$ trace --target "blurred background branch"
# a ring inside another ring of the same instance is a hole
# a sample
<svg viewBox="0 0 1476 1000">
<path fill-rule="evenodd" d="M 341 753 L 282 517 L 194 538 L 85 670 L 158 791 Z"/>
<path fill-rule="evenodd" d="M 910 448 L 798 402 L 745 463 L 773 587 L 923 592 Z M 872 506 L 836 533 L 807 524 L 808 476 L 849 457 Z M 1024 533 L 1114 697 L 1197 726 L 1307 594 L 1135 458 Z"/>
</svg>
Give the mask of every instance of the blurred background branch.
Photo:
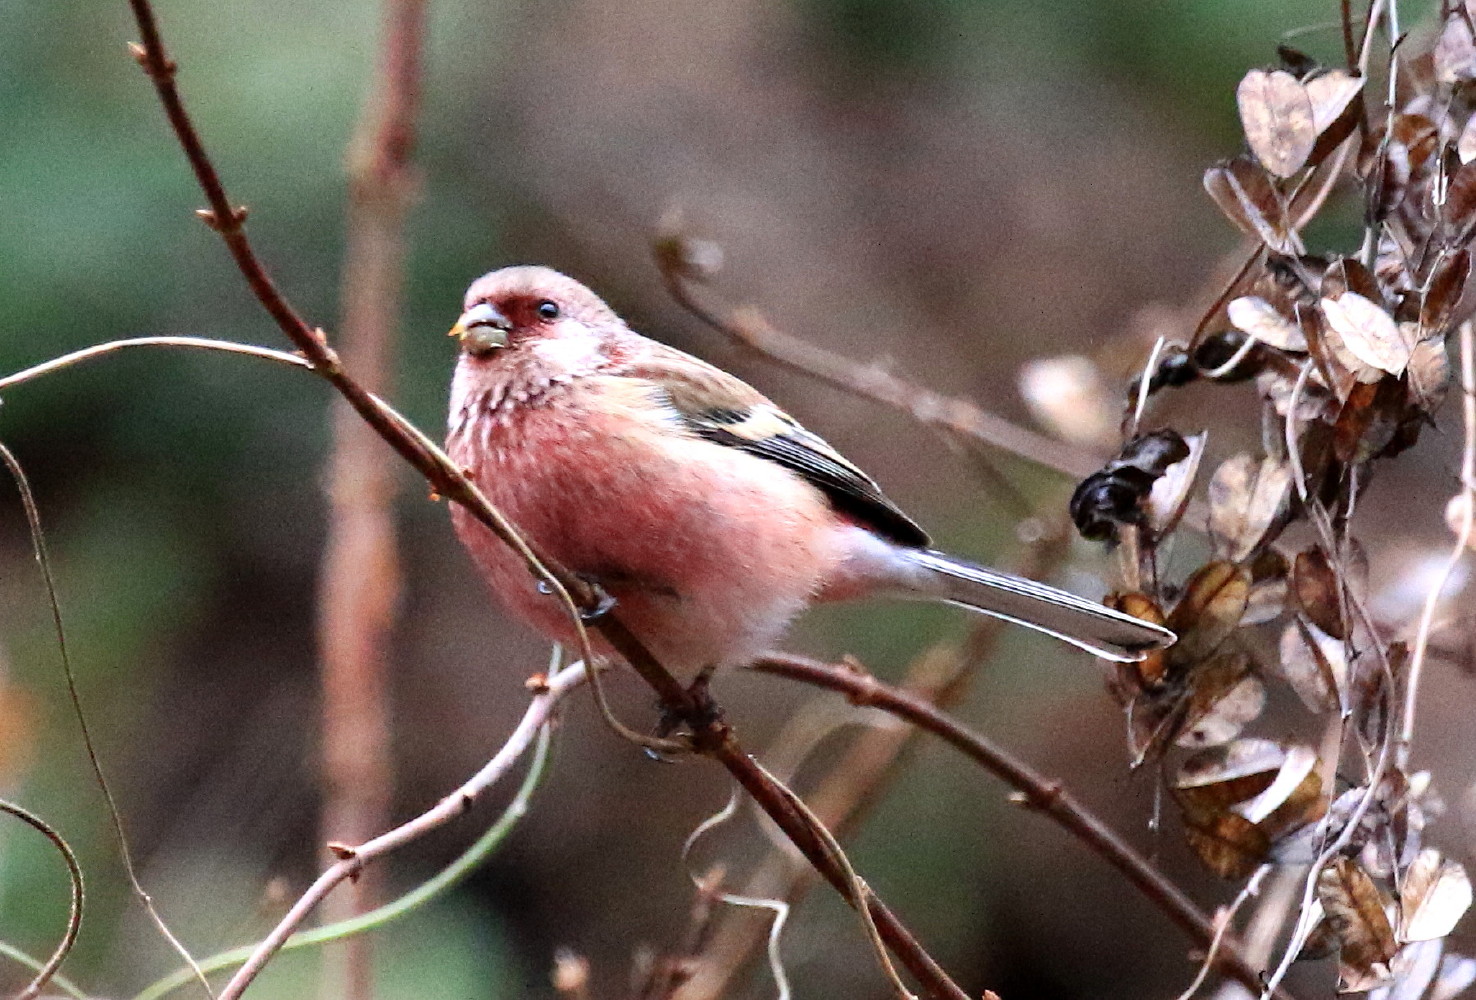
<svg viewBox="0 0 1476 1000">
<path fill-rule="evenodd" d="M 318 604 L 323 718 L 322 743 L 324 800 L 321 827 L 324 842 L 361 843 L 386 827 L 393 789 L 390 689 L 391 638 L 402 587 L 394 517 L 395 469 L 375 432 L 342 400 L 333 401 L 333 448 L 328 471 L 328 523 Z M 406 218 L 418 195 L 419 180 L 411 164 L 420 99 L 425 0 L 386 0 L 382 16 L 382 39 L 374 73 L 346 159 L 349 179 L 339 339 L 342 358 L 368 392 L 389 396 L 405 283 Z M 374 992 L 369 938 L 360 934 L 327 952 L 343 961 L 337 972 L 326 968 L 320 995 L 368 1000 Z M 380 880 L 374 872 L 355 879 L 325 904 L 325 920 L 342 920 L 373 908 Z"/>
</svg>

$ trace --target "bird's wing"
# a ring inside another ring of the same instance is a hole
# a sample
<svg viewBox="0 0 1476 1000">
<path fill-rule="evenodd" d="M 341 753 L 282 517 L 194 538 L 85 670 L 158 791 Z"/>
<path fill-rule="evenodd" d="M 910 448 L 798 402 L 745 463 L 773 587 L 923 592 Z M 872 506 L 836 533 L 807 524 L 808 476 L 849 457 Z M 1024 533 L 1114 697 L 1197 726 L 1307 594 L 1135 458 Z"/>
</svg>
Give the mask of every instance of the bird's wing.
<svg viewBox="0 0 1476 1000">
<path fill-rule="evenodd" d="M 929 545 L 927 533 L 884 495 L 876 483 L 819 436 L 814 434 L 739 378 L 665 345 L 656 345 L 660 350 L 648 350 L 626 364 L 623 374 L 650 381 L 689 431 L 704 439 L 767 459 L 795 472 L 823 492 L 836 509 L 887 538 L 904 545 L 922 547 Z"/>
</svg>

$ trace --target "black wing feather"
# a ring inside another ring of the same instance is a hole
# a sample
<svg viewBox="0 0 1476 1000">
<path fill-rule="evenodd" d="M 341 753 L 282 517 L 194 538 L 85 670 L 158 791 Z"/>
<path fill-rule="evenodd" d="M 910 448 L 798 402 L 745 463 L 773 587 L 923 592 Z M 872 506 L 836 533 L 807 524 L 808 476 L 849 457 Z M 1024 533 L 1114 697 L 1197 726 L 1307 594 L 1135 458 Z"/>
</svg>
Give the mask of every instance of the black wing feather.
<svg viewBox="0 0 1476 1000">
<path fill-rule="evenodd" d="M 750 417 L 747 413 L 730 410 L 717 410 L 684 415 L 691 429 L 705 439 L 762 457 L 792 470 L 824 492 L 837 509 L 899 544 L 926 548 L 931 542 L 926 532 L 885 496 L 875 481 L 842 457 L 822 439 L 793 422 L 781 433 L 752 438 L 734 431 Z"/>
</svg>

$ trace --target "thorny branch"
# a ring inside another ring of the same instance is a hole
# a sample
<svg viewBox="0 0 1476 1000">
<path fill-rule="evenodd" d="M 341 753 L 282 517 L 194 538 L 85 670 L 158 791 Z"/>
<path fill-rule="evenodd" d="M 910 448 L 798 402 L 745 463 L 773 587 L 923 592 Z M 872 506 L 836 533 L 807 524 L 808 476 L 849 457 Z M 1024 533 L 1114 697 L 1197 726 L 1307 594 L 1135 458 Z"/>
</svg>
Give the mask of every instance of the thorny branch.
<svg viewBox="0 0 1476 1000">
<path fill-rule="evenodd" d="M 245 209 L 233 206 L 184 106 L 175 83 L 176 66 L 163 44 L 149 0 L 129 0 L 143 40 L 132 51 L 153 83 L 167 117 L 210 207 L 199 214 L 222 238 L 252 292 L 290 341 L 302 352 L 317 374 L 328 380 L 369 426 L 430 482 L 436 492 L 465 508 L 518 553 L 565 605 L 579 632 L 581 657 L 588 663 L 594 659 L 578 610 L 600 611 L 600 596 L 583 581 L 538 556 L 516 530 L 439 448 L 345 372 L 323 331 L 309 327 L 284 298 L 257 257 L 244 231 Z M 664 707 L 689 726 L 695 749 L 719 761 L 850 904 L 865 906 L 882 939 L 931 997 L 966 1000 L 966 996 L 888 908 L 871 893 L 862 904 L 855 897 L 855 886 L 825 847 L 823 839 L 789 801 L 787 790 L 779 789 L 743 749 L 729 727 L 710 712 L 656 660 L 614 614 L 605 613 L 593 625 L 656 692 Z M 304 896 L 304 913 L 317 903 Z"/>
</svg>

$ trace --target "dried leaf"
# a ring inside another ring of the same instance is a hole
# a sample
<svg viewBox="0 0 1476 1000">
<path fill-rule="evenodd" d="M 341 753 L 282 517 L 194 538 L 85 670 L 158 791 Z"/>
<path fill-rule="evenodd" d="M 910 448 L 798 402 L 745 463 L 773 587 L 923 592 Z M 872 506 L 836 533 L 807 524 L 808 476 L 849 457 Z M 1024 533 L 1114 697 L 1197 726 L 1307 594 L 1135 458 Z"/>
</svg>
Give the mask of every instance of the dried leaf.
<svg viewBox="0 0 1476 1000">
<path fill-rule="evenodd" d="M 1204 185 L 1207 192 L 1230 221 L 1247 234 L 1258 237 L 1269 247 L 1279 253 L 1296 253 L 1298 241 L 1290 235 L 1284 202 L 1258 163 L 1245 157 L 1238 157 L 1210 167 L 1204 175 Z"/>
<path fill-rule="evenodd" d="M 1306 746 L 1292 746 L 1286 750 L 1284 760 L 1272 784 L 1251 799 L 1236 806 L 1235 811 L 1259 826 L 1273 838 L 1290 827 L 1299 827 L 1320 818 L 1325 810 L 1321 781 L 1317 768 L 1319 761 L 1316 752 Z"/>
<path fill-rule="evenodd" d="M 1286 759 L 1286 751 L 1273 740 L 1247 738 L 1235 740 L 1223 746 L 1196 753 L 1183 762 L 1173 783 L 1179 800 L 1204 813 L 1221 810 L 1254 798 L 1273 784 Z"/>
<path fill-rule="evenodd" d="M 1251 70 L 1237 86 L 1237 104 L 1248 143 L 1252 151 L 1266 168 L 1279 177 L 1289 177 L 1304 166 L 1316 143 L 1317 130 L 1314 124 L 1313 104 L 1305 88 L 1294 76 L 1284 71 Z"/>
<path fill-rule="evenodd" d="M 1436 337 L 1420 341 L 1415 347 L 1406 373 L 1409 381 L 1410 402 L 1428 415 L 1437 410 L 1447 394 L 1451 379 L 1451 368 L 1446 344 L 1443 338 Z"/>
<path fill-rule="evenodd" d="M 1397 937 L 1402 942 L 1426 941 L 1445 937 L 1472 903 L 1472 887 L 1464 867 L 1457 862 L 1443 858 L 1435 849 L 1425 849 L 1420 852 L 1405 874 L 1400 887 L 1400 916 Z"/>
<path fill-rule="evenodd" d="M 1314 898 L 1308 909 L 1309 919 L 1313 923 L 1297 953 L 1296 961 L 1316 961 L 1327 958 L 1336 953 L 1339 943 L 1336 933 L 1331 925 L 1325 918 L 1323 908 L 1319 900 Z"/>
<path fill-rule="evenodd" d="M 1406 148 L 1411 172 L 1416 173 L 1421 171 L 1440 146 L 1440 130 L 1430 118 L 1422 114 L 1410 113 L 1396 116 L 1390 133 L 1392 140 Z"/>
<path fill-rule="evenodd" d="M 1243 561 L 1265 542 L 1286 511 L 1292 483 L 1291 470 L 1287 464 L 1269 457 L 1259 460 L 1243 453 L 1229 458 L 1217 469 L 1208 486 L 1208 497 L 1210 505 L 1209 528 L 1216 555 L 1233 562 Z"/>
<path fill-rule="evenodd" d="M 1130 681 L 1126 686 L 1126 696 L 1120 700 L 1127 701 L 1144 689 L 1152 689 L 1161 686 L 1168 672 L 1168 659 L 1165 651 L 1161 649 L 1148 650 L 1140 662 L 1120 664 L 1120 671 L 1127 673 Z M 1113 609 L 1154 624 L 1162 625 L 1166 623 L 1164 613 L 1156 602 L 1141 592 L 1130 592 L 1109 597 L 1105 602 Z"/>
<path fill-rule="evenodd" d="M 1422 337 L 1443 335 L 1451 324 L 1454 312 L 1464 292 L 1470 271 L 1470 252 L 1462 248 L 1444 258 L 1432 273 L 1421 301 L 1419 324 Z"/>
<path fill-rule="evenodd" d="M 1470 27 L 1462 16 L 1456 14 L 1448 18 L 1432 53 L 1436 77 L 1441 83 L 1452 84 L 1476 78 L 1476 51 Z"/>
<path fill-rule="evenodd" d="M 1410 442 L 1396 439 L 1407 415 L 1407 392 L 1403 381 L 1385 375 L 1376 383 L 1359 382 L 1350 391 L 1334 424 L 1333 450 L 1337 458 L 1345 464 L 1361 464 L 1382 454 L 1392 454 Z"/>
<path fill-rule="evenodd" d="M 1318 895 L 1326 915 L 1340 942 L 1340 975 L 1339 992 L 1362 992 L 1380 985 L 1390 978 L 1389 962 L 1399 950 L 1382 899 L 1372 879 L 1357 863 L 1346 857 L 1339 857 L 1320 872 L 1318 878 Z"/>
<path fill-rule="evenodd" d="M 1449 178 L 1442 210 L 1442 217 L 1451 227 L 1456 235 L 1455 243 L 1464 242 L 1464 236 L 1476 220 L 1476 163 L 1463 163 Z"/>
<path fill-rule="evenodd" d="M 1300 327 L 1291 319 L 1282 315 L 1272 304 L 1261 298 L 1252 296 L 1244 296 L 1232 300 L 1227 307 L 1227 315 L 1231 324 L 1236 328 L 1271 346 L 1282 350 L 1302 352 L 1307 351 L 1307 341 Z"/>
<path fill-rule="evenodd" d="M 1197 753 L 1184 763 L 1175 780 L 1175 796 L 1186 813 L 1194 815 L 1202 828 L 1220 812 L 1232 811 L 1260 829 L 1271 842 L 1287 830 L 1318 820 L 1325 811 L 1320 779 L 1316 772 L 1317 756 L 1310 748 L 1295 746 L 1288 749 L 1265 739 L 1239 739 L 1223 747 Z M 1229 820 L 1229 827 L 1239 827 Z"/>
<path fill-rule="evenodd" d="M 1175 745 L 1187 748 L 1215 746 L 1229 741 L 1236 737 L 1248 723 L 1258 718 L 1265 706 L 1265 687 L 1251 671 L 1251 661 L 1247 654 L 1237 651 L 1220 654 L 1194 673 L 1183 725 L 1174 740 Z"/>
<path fill-rule="evenodd" d="M 1345 643 L 1326 634 L 1301 617 L 1288 624 L 1280 640 L 1280 672 L 1309 710 L 1317 713 L 1335 711 L 1342 705 L 1348 682 Z"/>
<path fill-rule="evenodd" d="M 1156 537 L 1165 537 L 1174 530 L 1185 512 L 1207 440 L 1207 431 L 1183 438 L 1189 449 L 1188 456 L 1168 466 L 1152 487 L 1145 503 L 1151 529 Z"/>
<path fill-rule="evenodd" d="M 1459 160 L 1462 165 L 1476 159 L 1476 115 L 1472 115 L 1466 122 L 1458 139 L 1457 148 Z"/>
<path fill-rule="evenodd" d="M 1348 634 L 1342 613 L 1342 594 L 1337 577 L 1325 554 L 1319 548 L 1310 548 L 1297 554 L 1293 563 L 1291 578 L 1292 592 L 1302 613 L 1321 630 L 1339 640 L 1347 639 Z"/>
<path fill-rule="evenodd" d="M 1184 815 L 1186 840 L 1191 849 L 1211 871 L 1223 878 L 1236 879 L 1247 877 L 1264 862 L 1270 849 L 1270 841 L 1266 834 L 1243 817 L 1233 812 L 1221 811 L 1205 814 L 1186 808 Z"/>
<path fill-rule="evenodd" d="M 1251 563 L 1252 583 L 1246 611 L 1242 618 L 1242 625 L 1264 624 L 1281 616 L 1285 611 L 1288 592 L 1289 565 L 1285 557 L 1275 548 L 1266 547 L 1259 552 Z"/>
<path fill-rule="evenodd" d="M 1324 298 L 1335 298 L 1350 291 L 1376 302 L 1382 301 L 1382 293 L 1377 279 L 1359 260 L 1347 258 L 1338 258 L 1330 262 L 1323 275 L 1320 294 Z"/>
<path fill-rule="evenodd" d="M 1367 747 L 1380 745 L 1387 736 L 1390 717 L 1393 710 L 1391 703 L 1393 695 L 1390 685 L 1390 675 L 1398 679 L 1407 661 L 1407 647 L 1401 643 L 1391 643 L 1386 651 L 1390 669 L 1388 674 L 1375 662 L 1351 661 L 1350 706 L 1353 719 Z M 1378 657 L 1370 656 L 1365 660 L 1376 661 Z"/>
<path fill-rule="evenodd" d="M 1303 84 L 1312 106 L 1314 127 L 1319 139 L 1310 161 L 1317 162 L 1345 139 L 1351 132 L 1359 117 L 1360 104 L 1355 100 L 1360 96 L 1365 80 L 1342 69 L 1333 69 L 1305 78 Z"/>
<path fill-rule="evenodd" d="M 1179 635 L 1179 642 L 1169 648 L 1171 662 L 1192 666 L 1209 656 L 1238 625 L 1245 611 L 1250 585 L 1250 573 L 1247 569 L 1222 560 L 1205 564 L 1186 581 L 1184 594 L 1169 615 L 1167 625 Z"/>
<path fill-rule="evenodd" d="M 1379 146 L 1369 165 L 1369 176 L 1372 192 L 1369 200 L 1368 221 L 1380 222 L 1392 215 L 1406 200 L 1413 171 L 1410 153 L 1405 145 L 1396 141 L 1390 141 Z"/>
<path fill-rule="evenodd" d="M 1295 416 L 1297 423 L 1305 427 L 1315 427 L 1319 421 L 1329 420 L 1336 411 L 1335 401 L 1326 390 L 1309 380 L 1296 395 Z M 1292 406 L 1296 378 L 1289 378 L 1280 372 L 1266 371 L 1256 377 L 1257 388 L 1265 400 L 1272 405 L 1281 420 L 1285 421 Z"/>
<path fill-rule="evenodd" d="M 1322 298 L 1321 306 L 1329 327 L 1339 335 L 1345 347 L 1362 363 L 1393 375 L 1400 375 L 1407 365 L 1418 337 L 1417 327 L 1412 324 L 1397 324 L 1384 308 L 1358 293 L 1349 291 L 1334 298 Z"/>
</svg>

